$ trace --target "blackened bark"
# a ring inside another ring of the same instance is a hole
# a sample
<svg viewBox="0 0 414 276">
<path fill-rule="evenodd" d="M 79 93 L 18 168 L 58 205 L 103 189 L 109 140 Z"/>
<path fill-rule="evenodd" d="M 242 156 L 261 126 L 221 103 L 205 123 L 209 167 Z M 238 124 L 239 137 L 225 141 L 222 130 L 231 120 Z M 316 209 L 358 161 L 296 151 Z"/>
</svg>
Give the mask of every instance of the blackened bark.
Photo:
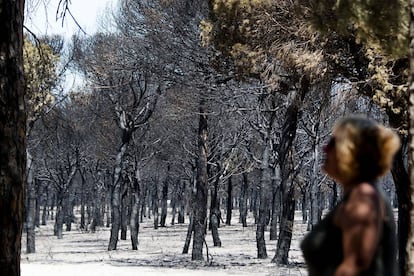
<svg viewBox="0 0 414 276">
<path fill-rule="evenodd" d="M 158 229 L 159 225 L 159 207 L 158 188 L 158 183 L 156 183 L 153 188 L 152 195 L 152 208 L 154 225 L 154 229 Z"/>
<path fill-rule="evenodd" d="M 190 219 L 187 232 L 185 243 L 184 245 L 182 254 L 186 254 L 188 253 L 191 240 L 192 234 L 194 231 L 194 226 L 192 216 L 190 216 Z"/>
<path fill-rule="evenodd" d="M 232 177 L 231 175 L 228 179 L 227 192 L 227 206 L 226 221 L 226 225 L 231 225 L 232 214 L 233 204 L 233 200 L 232 202 L 233 197 L 232 193 L 233 189 Z"/>
<path fill-rule="evenodd" d="M 133 251 L 138 249 L 138 242 L 139 224 L 139 220 L 140 198 L 140 186 L 139 188 L 140 181 L 139 174 L 137 170 L 136 175 L 134 179 L 131 184 L 131 189 L 132 203 L 131 207 L 130 226 L 131 242 Z"/>
<path fill-rule="evenodd" d="M 282 213 L 280 225 L 279 238 L 277 244 L 277 251 L 272 261 L 273 262 L 279 264 L 288 264 L 288 254 L 290 247 L 292 238 L 294 221 L 295 200 L 294 189 L 294 185 L 291 184 L 288 189 L 287 193 L 284 197 L 285 199 L 283 203 Z"/>
<path fill-rule="evenodd" d="M 120 197 L 121 190 L 120 183 L 119 183 L 113 188 L 111 204 L 112 214 L 112 221 L 110 239 L 108 247 L 108 251 L 117 249 L 117 245 L 119 233 L 120 225 L 120 201 L 121 195 Z"/>
<path fill-rule="evenodd" d="M 120 239 L 122 240 L 126 240 L 127 238 L 127 227 L 129 222 L 128 217 L 129 206 L 128 185 L 128 179 L 129 178 L 125 177 L 122 182 L 122 186 L 121 205 L 121 235 Z"/>
<path fill-rule="evenodd" d="M 220 203 L 218 197 L 218 188 L 220 180 L 220 176 L 217 176 L 214 182 L 214 188 L 211 192 L 210 216 L 210 228 L 212 232 L 213 241 L 213 245 L 219 247 L 221 247 L 221 242 L 218 231 L 220 220 L 221 215 L 220 210 Z"/>
<path fill-rule="evenodd" d="M 413 192 L 410 185 L 410 179 L 407 171 L 405 167 L 404 157 L 401 150 L 395 156 L 392 170 L 391 170 L 396 189 L 396 192 L 398 196 L 398 233 L 399 255 L 399 266 L 401 275 L 406 275 L 405 273 L 408 268 L 407 255 L 406 247 L 408 243 L 410 227 L 410 220 L 411 222 L 410 211 L 412 210 L 413 206 L 411 202 L 411 197 Z"/>
<path fill-rule="evenodd" d="M 121 175 L 123 159 L 129 142 L 131 138 L 132 133 L 128 131 L 124 130 L 123 133 L 123 142 L 121 146 L 117 155 L 114 171 L 112 190 L 111 205 L 111 209 L 112 221 L 110 239 L 108 247 L 108 250 L 116 250 L 117 246 L 118 239 L 121 221 L 121 212 L 120 208 L 121 202 Z"/>
<path fill-rule="evenodd" d="M 199 111 L 200 113 L 199 117 L 198 142 L 197 175 L 193 192 L 192 204 L 192 208 L 194 228 L 193 246 L 192 255 L 192 260 L 203 260 L 203 246 L 205 237 L 207 210 L 207 197 L 208 175 L 207 169 L 208 143 L 208 126 L 205 105 L 205 99 L 200 99 Z"/>
<path fill-rule="evenodd" d="M 85 227 L 85 188 L 86 179 L 85 178 L 85 170 L 80 168 L 79 171 L 81 178 L 81 212 L 80 229 L 82 230 L 86 230 Z"/>
<path fill-rule="evenodd" d="M 186 190 L 186 183 L 185 181 L 181 181 L 180 184 L 180 191 L 178 195 L 179 208 L 178 215 L 178 223 L 181 224 L 185 223 L 185 211 L 186 203 L 184 194 Z"/>
<path fill-rule="evenodd" d="M 160 225 L 161 227 L 165 227 L 166 226 L 167 208 L 168 192 L 169 178 L 167 175 L 167 179 L 164 181 L 161 193 L 161 214 Z M 169 173 L 169 165 L 168 168 L 167 173 Z"/>
<path fill-rule="evenodd" d="M 271 220 L 269 232 L 270 240 L 276 240 L 277 238 L 277 227 L 280 209 L 279 207 L 280 205 L 280 191 L 278 188 L 274 187 L 272 194 L 272 201 Z"/>
<path fill-rule="evenodd" d="M 301 107 L 304 99 L 310 88 L 310 84 L 309 79 L 305 76 L 301 76 L 299 89 L 296 93 L 294 100 L 288 107 L 286 111 L 285 120 L 283 126 L 280 144 L 278 149 L 281 178 L 280 186 L 282 198 L 282 208 L 277 246 L 276 252 L 272 262 L 285 265 L 288 264 L 288 255 L 291 242 L 294 219 L 294 207 L 295 203 L 294 196 L 294 184 L 292 179 L 293 167 L 293 160 L 292 155 L 293 145 L 296 135 L 299 113 Z"/>
<path fill-rule="evenodd" d="M 26 223 L 26 230 L 27 234 L 26 245 L 26 251 L 28 254 L 35 253 L 35 226 L 36 196 L 35 181 L 33 177 L 32 159 L 29 153 L 27 153 L 27 179 L 26 183 L 27 187 L 27 200 Z"/>
<path fill-rule="evenodd" d="M 410 59 L 410 71 L 408 87 L 409 87 L 409 138 L 408 145 L 409 143 L 408 151 L 409 171 L 410 173 L 409 178 L 410 182 L 408 182 L 409 186 L 408 190 L 409 196 L 409 213 L 406 221 L 408 230 L 407 237 L 407 243 L 404 251 L 407 254 L 402 257 L 405 261 L 400 261 L 400 265 L 403 269 L 401 275 L 414 275 L 414 203 L 414 199 L 413 195 L 414 191 L 414 0 L 409 0 L 410 14 L 410 43 L 409 47 Z"/>
<path fill-rule="evenodd" d="M 22 227 L 24 218 L 23 213 L 25 192 L 24 183 L 26 179 L 26 113 L 24 99 L 25 91 L 24 86 L 22 53 L 24 0 L 17 0 L 13 1 L 0 1 L 0 21 L 2 29 L 0 33 L 0 145 L 0 250 L 0 268 L 1 274 L 11 276 L 20 275 L 20 262 Z"/>
<path fill-rule="evenodd" d="M 55 229 L 54 232 L 58 239 L 62 239 L 63 237 L 63 226 L 64 216 L 61 204 L 58 204 L 56 208 L 55 224 L 54 229 Z"/>
<path fill-rule="evenodd" d="M 247 202 L 248 196 L 247 198 L 248 182 L 248 176 L 246 172 L 242 174 L 242 183 L 240 193 L 240 201 L 239 205 L 240 219 L 240 223 L 241 221 L 243 227 L 247 227 Z"/>
</svg>

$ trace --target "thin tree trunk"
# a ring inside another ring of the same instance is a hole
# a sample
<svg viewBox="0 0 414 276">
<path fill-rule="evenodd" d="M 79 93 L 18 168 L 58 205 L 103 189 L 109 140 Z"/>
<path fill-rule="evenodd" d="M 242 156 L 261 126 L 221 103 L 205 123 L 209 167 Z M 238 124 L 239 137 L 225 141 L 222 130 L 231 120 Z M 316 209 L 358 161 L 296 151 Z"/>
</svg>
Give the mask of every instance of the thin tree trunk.
<svg viewBox="0 0 414 276">
<path fill-rule="evenodd" d="M 199 110 L 200 114 L 199 117 L 198 140 L 197 176 L 193 194 L 192 207 L 194 228 L 192 260 L 203 260 L 203 247 L 205 239 L 207 208 L 207 197 L 208 175 L 207 169 L 208 143 L 208 127 L 205 105 L 205 99 L 200 100 Z"/>
<path fill-rule="evenodd" d="M 121 206 L 121 235 L 120 239 L 122 240 L 126 240 L 127 238 L 127 227 L 129 222 L 128 219 L 128 211 L 130 204 L 129 205 L 128 186 L 128 181 L 127 179 L 123 179 L 122 183 Z"/>
<path fill-rule="evenodd" d="M 264 259 L 268 257 L 266 248 L 265 237 L 265 231 L 269 216 L 269 209 L 271 205 L 270 197 L 271 193 L 272 173 L 271 174 L 272 169 L 269 167 L 270 149 L 270 141 L 267 140 L 263 153 L 262 158 L 262 162 L 260 186 L 260 196 L 259 213 L 259 217 L 257 223 L 256 233 L 257 255 L 259 259 Z"/>
<path fill-rule="evenodd" d="M 86 173 L 80 169 L 79 172 L 80 172 L 81 180 L 81 212 L 80 229 L 82 230 L 86 230 L 85 227 L 85 190 L 84 192 L 86 182 L 84 173 Z"/>
<path fill-rule="evenodd" d="M 112 202 L 112 223 L 111 228 L 110 239 L 108 247 L 108 251 L 117 249 L 117 245 L 120 227 L 121 220 L 120 215 L 120 197 L 121 190 L 120 183 L 117 183 L 113 190 L 111 204 Z"/>
<path fill-rule="evenodd" d="M 187 232 L 185 243 L 184 245 L 182 254 L 186 254 L 188 253 L 191 241 L 192 234 L 194 231 L 194 226 L 192 216 L 190 216 L 190 219 Z"/>
<path fill-rule="evenodd" d="M 233 190 L 232 176 L 231 175 L 228 179 L 227 200 L 227 206 L 226 221 L 226 225 L 231 225 L 232 214 L 233 204 L 232 200 L 233 198 L 232 192 Z"/>
<path fill-rule="evenodd" d="M 26 227 L 27 235 L 26 252 L 30 254 L 31 253 L 35 253 L 35 224 L 34 219 L 35 221 L 36 201 L 36 192 L 35 185 L 33 177 L 32 159 L 31 155 L 27 152 L 27 182 L 26 180 L 27 188 L 27 203 L 28 203 L 26 215 Z"/>
<path fill-rule="evenodd" d="M 166 226 L 167 208 L 168 192 L 169 178 L 167 175 L 167 179 L 164 181 L 162 189 L 161 200 L 161 214 L 160 225 L 161 227 L 165 227 Z M 169 165 L 168 168 L 167 173 L 169 173 Z"/>
<path fill-rule="evenodd" d="M 241 221 L 243 227 L 247 227 L 247 199 L 248 181 L 248 177 L 247 173 L 243 173 L 242 176 L 242 183 L 240 193 L 240 202 L 239 206 L 240 218 L 240 223 Z"/>
<path fill-rule="evenodd" d="M 154 185 L 152 196 L 152 207 L 153 213 L 154 229 L 158 229 L 159 225 L 159 205 L 158 192 L 158 188 L 157 184 L 159 183 L 156 183 L 156 185 Z"/>
<path fill-rule="evenodd" d="M 141 181 L 140 178 L 138 169 L 136 169 L 135 177 L 132 182 L 131 193 L 132 199 L 132 203 L 130 221 L 130 228 L 132 249 L 137 251 L 138 247 L 138 242 L 139 224 L 139 220 L 140 198 L 140 188 L 139 186 Z"/>
<path fill-rule="evenodd" d="M 184 194 L 186 190 L 186 183 L 185 181 L 181 181 L 180 184 L 180 188 L 178 196 L 179 205 L 178 218 L 178 223 L 181 224 L 185 223 L 185 210 L 186 204 L 184 198 L 185 197 Z"/>
<path fill-rule="evenodd" d="M 219 247 L 221 247 L 221 241 L 220 239 L 218 230 L 220 221 L 219 221 L 221 216 L 220 211 L 220 202 L 218 199 L 218 187 L 220 179 L 220 178 L 221 177 L 217 176 L 214 182 L 214 188 L 211 192 L 211 196 L 210 215 L 210 228 L 212 232 L 213 242 L 214 246 Z"/>
</svg>

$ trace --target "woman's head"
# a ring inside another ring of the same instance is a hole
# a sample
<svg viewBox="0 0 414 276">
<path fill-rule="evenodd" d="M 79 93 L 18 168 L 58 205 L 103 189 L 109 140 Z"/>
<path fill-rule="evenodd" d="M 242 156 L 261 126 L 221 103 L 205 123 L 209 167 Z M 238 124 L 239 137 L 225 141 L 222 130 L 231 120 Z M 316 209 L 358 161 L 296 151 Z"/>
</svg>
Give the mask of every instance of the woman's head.
<svg viewBox="0 0 414 276">
<path fill-rule="evenodd" d="M 325 149 L 327 157 L 323 168 L 327 174 L 339 181 L 345 183 L 350 183 L 360 181 L 371 181 L 385 174 L 391 168 L 393 158 L 400 146 L 400 141 L 398 137 L 392 130 L 366 118 L 354 116 L 355 117 L 348 117 L 340 121 L 335 125 L 332 139 Z"/>
</svg>

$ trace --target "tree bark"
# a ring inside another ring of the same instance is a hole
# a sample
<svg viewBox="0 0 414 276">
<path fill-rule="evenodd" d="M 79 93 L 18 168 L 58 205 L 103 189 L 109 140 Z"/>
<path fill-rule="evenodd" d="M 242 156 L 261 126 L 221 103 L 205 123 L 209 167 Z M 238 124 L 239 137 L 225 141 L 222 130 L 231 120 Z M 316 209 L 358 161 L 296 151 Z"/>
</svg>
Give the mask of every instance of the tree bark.
<svg viewBox="0 0 414 276">
<path fill-rule="evenodd" d="M 187 254 L 188 253 L 191 240 L 192 234 L 194 231 L 194 226 L 192 217 L 190 215 L 190 219 L 187 232 L 185 243 L 183 249 L 183 254 Z"/>
<path fill-rule="evenodd" d="M 228 179 L 227 200 L 227 206 L 226 221 L 226 225 L 231 225 L 232 214 L 233 204 L 233 200 L 232 202 L 233 197 L 232 193 L 233 189 L 232 177 L 231 175 Z"/>
<path fill-rule="evenodd" d="M 130 221 L 130 227 L 131 241 L 133 251 L 138 249 L 138 242 L 139 224 L 139 220 L 140 198 L 140 186 L 139 188 L 140 183 L 140 179 L 138 170 L 136 170 L 136 176 L 132 182 L 131 193 L 132 199 L 132 203 Z"/>
<path fill-rule="evenodd" d="M 27 178 L 26 182 L 27 188 L 27 205 L 28 203 L 26 214 L 26 230 L 27 234 L 26 245 L 26 251 L 28 254 L 35 253 L 35 223 L 36 201 L 36 196 L 35 181 L 33 178 L 32 157 L 27 151 Z"/>
<path fill-rule="evenodd" d="M 296 94 L 293 102 L 288 106 L 285 117 L 285 121 L 283 125 L 281 139 L 278 151 L 281 176 L 281 184 L 280 184 L 282 196 L 282 215 L 280 221 L 279 233 L 276 252 L 272 262 L 279 264 L 286 265 L 288 264 L 288 256 L 291 242 L 294 219 L 294 209 L 295 205 L 294 194 L 294 185 L 292 177 L 293 170 L 292 157 L 293 144 L 295 139 L 298 122 L 299 112 L 303 102 L 304 98 L 308 92 L 310 87 L 310 81 L 306 76 L 302 76 L 300 80 L 300 86 Z"/>
<path fill-rule="evenodd" d="M 248 188 L 248 176 L 246 172 L 245 171 L 242 175 L 242 184 L 240 190 L 239 213 L 240 211 L 240 224 L 241 222 L 243 227 L 247 227 L 247 206 L 248 194 L 247 196 Z"/>
<path fill-rule="evenodd" d="M 268 257 L 266 248 L 265 239 L 265 230 L 267 223 L 269 219 L 269 212 L 271 204 L 270 195 L 271 195 L 272 173 L 272 169 L 269 165 L 270 151 L 270 141 L 266 141 L 266 144 L 263 152 L 262 159 L 261 177 L 260 184 L 260 194 L 259 213 L 259 217 L 257 223 L 256 233 L 257 255 L 259 259 L 264 259 Z"/>
<path fill-rule="evenodd" d="M 112 209 L 112 221 L 110 239 L 108 247 L 108 250 L 116 250 L 117 246 L 118 239 L 121 221 L 120 215 L 121 195 L 121 175 L 123 159 L 125 153 L 132 134 L 124 130 L 123 135 L 123 142 L 117 155 L 114 171 L 112 191 L 111 205 Z"/>
<path fill-rule="evenodd" d="M 410 183 L 408 190 L 409 194 L 409 214 L 407 217 L 408 221 L 406 223 L 408 228 L 407 241 L 404 248 L 400 248 L 400 252 L 404 249 L 405 254 L 402 258 L 400 254 L 400 259 L 404 258 L 400 263 L 400 270 L 401 275 L 414 276 L 414 205 L 414 0 L 410 0 L 410 50 L 410 65 L 409 90 L 409 150 L 409 169 L 410 173 L 409 177 Z M 401 227 L 400 222 L 398 227 Z"/>
<path fill-rule="evenodd" d="M 205 107 L 205 99 L 200 99 L 199 110 L 200 114 L 199 117 L 198 140 L 197 178 L 196 176 L 195 186 L 193 190 L 193 196 L 192 205 L 194 234 L 193 239 L 192 260 L 203 260 L 203 246 L 205 238 L 207 210 L 207 197 L 208 175 L 207 169 L 208 143 L 208 128 L 207 117 Z"/>
<path fill-rule="evenodd" d="M 168 175 L 165 181 L 164 181 L 161 193 L 161 214 L 160 225 L 161 227 L 165 227 L 166 226 L 167 208 L 168 193 L 169 177 Z M 167 173 L 169 173 L 169 165 L 168 168 Z"/>
<path fill-rule="evenodd" d="M 20 274 L 20 262 L 22 227 L 24 218 L 23 214 L 25 190 L 24 185 L 26 178 L 26 114 L 24 98 L 25 94 L 23 72 L 23 64 L 22 57 L 24 0 L 16 0 L 14 1 L 0 1 L 0 21 L 2 28 L 0 35 L 0 54 L 1 58 L 0 67 L 0 156 L 0 269 L 2 275 L 14 276 Z"/>
<path fill-rule="evenodd" d="M 216 175 L 216 178 L 214 182 L 214 188 L 211 192 L 210 216 L 210 228 L 212 232 L 213 241 L 213 245 L 219 247 L 221 247 L 221 241 L 219 235 L 218 229 L 219 227 L 221 214 L 220 213 L 220 203 L 218 197 L 218 186 L 220 181 L 220 177 Z"/>
</svg>

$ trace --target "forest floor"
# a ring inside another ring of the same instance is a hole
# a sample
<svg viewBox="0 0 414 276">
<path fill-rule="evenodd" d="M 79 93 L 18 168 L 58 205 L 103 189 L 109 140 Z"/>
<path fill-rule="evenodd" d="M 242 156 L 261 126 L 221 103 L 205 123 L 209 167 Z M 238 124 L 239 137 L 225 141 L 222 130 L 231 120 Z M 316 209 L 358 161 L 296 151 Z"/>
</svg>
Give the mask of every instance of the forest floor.
<svg viewBox="0 0 414 276">
<path fill-rule="evenodd" d="M 256 245 L 255 226 L 252 222 L 245 228 L 238 222 L 238 216 L 233 215 L 232 226 L 222 225 L 219 229 L 220 238 L 222 243 L 222 247 L 213 247 L 211 232 L 207 232 L 206 241 L 208 248 L 208 261 L 206 256 L 204 261 L 191 261 L 191 244 L 189 254 L 182 254 L 187 231 L 188 224 L 175 224 L 153 230 L 153 220 L 145 218 L 140 225 L 138 250 L 132 250 L 130 240 L 119 240 L 117 250 L 113 251 L 107 251 L 110 229 L 102 226 L 94 233 L 82 231 L 74 223 L 71 232 L 64 231 L 63 239 L 57 239 L 53 234 L 53 221 L 36 229 L 36 253 L 26 254 L 26 235 L 23 233 L 21 263 L 22 276 L 96 276 L 120 275 L 124 276 L 141 275 L 214 275 L 218 276 L 227 275 L 307 275 L 299 244 L 306 232 L 306 226 L 302 223 L 300 213 L 298 213 L 295 220 L 292 243 L 289 255 L 289 266 L 277 266 L 271 262 L 276 250 L 276 241 L 269 241 L 269 231 L 265 231 L 268 259 L 258 259 Z M 202 251 L 206 255 L 206 247 Z"/>
</svg>

